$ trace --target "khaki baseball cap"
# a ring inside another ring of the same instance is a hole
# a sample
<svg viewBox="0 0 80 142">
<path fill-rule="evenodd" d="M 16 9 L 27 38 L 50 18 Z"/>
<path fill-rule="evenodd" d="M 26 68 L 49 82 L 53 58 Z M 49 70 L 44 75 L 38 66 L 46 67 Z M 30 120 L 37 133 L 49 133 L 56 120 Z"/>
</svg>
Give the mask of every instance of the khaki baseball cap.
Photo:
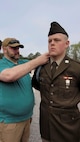
<svg viewBox="0 0 80 142">
<path fill-rule="evenodd" d="M 23 48 L 25 47 L 21 44 L 20 44 L 19 40 L 18 40 L 14 38 L 7 38 L 3 40 L 2 45 L 4 47 L 10 46 L 11 47 L 18 47 Z"/>
</svg>

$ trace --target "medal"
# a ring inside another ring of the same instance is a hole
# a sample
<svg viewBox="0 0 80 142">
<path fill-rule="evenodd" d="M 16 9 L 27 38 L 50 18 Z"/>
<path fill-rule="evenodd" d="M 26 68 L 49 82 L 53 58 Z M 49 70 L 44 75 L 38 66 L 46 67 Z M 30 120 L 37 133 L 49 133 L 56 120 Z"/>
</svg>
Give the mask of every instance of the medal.
<svg viewBox="0 0 80 142">
<path fill-rule="evenodd" d="M 65 83 L 67 90 L 70 86 L 70 84 L 72 77 L 65 76 L 64 79 L 65 79 Z"/>
<path fill-rule="evenodd" d="M 66 86 L 66 88 L 69 88 L 70 84 L 70 80 L 68 79 L 65 80 Z"/>
</svg>

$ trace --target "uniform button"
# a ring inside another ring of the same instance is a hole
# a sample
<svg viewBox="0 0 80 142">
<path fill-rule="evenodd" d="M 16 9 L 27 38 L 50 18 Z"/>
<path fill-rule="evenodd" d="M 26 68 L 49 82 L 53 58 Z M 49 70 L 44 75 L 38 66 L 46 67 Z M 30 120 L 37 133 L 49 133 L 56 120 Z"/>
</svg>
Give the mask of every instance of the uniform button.
<svg viewBox="0 0 80 142">
<path fill-rule="evenodd" d="M 53 104 L 53 101 L 50 101 L 50 104 Z"/>
<path fill-rule="evenodd" d="M 73 120 L 76 118 L 72 117 L 72 121 Z"/>
<path fill-rule="evenodd" d="M 51 95 L 53 95 L 53 92 L 51 92 Z"/>
<path fill-rule="evenodd" d="M 55 84 L 51 84 L 51 87 L 55 86 L 53 85 Z"/>
</svg>

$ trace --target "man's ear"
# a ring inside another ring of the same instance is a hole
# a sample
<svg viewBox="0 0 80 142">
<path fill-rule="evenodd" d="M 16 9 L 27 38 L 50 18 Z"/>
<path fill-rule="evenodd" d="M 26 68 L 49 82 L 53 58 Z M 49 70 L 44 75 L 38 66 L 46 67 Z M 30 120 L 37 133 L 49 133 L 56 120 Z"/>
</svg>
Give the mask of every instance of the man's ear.
<svg viewBox="0 0 80 142">
<path fill-rule="evenodd" d="M 70 41 L 68 39 L 66 42 L 66 48 L 68 48 L 70 44 Z"/>
<path fill-rule="evenodd" d="M 7 50 L 6 47 L 3 47 L 2 49 L 4 54 L 5 54 Z"/>
</svg>

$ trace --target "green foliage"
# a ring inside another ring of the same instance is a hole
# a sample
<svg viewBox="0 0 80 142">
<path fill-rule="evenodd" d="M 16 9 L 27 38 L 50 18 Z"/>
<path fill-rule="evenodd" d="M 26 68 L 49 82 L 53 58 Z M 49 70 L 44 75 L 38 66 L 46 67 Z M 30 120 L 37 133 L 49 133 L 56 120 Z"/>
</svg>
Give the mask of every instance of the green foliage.
<svg viewBox="0 0 80 142">
<path fill-rule="evenodd" d="M 80 42 L 76 44 L 73 44 L 68 48 L 67 53 L 69 56 L 75 60 L 80 61 Z"/>
<path fill-rule="evenodd" d="M 3 56 L 3 53 L 0 53 L 0 60 Z"/>
<path fill-rule="evenodd" d="M 27 59 L 31 60 L 39 56 L 40 55 L 42 55 L 38 52 L 37 52 L 34 54 L 30 53 L 27 57 Z"/>
</svg>

